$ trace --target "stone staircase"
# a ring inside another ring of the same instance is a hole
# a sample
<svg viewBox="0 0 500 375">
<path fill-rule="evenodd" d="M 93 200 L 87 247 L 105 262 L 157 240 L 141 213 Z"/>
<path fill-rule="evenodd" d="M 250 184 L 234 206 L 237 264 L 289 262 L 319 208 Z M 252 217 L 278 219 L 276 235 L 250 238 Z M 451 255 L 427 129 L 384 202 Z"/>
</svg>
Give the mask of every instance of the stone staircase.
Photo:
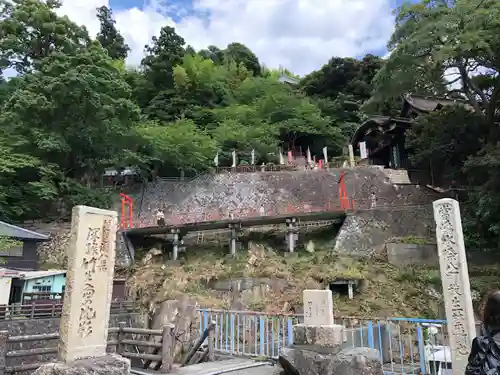
<svg viewBox="0 0 500 375">
<path fill-rule="evenodd" d="M 404 169 L 398 169 L 398 170 L 386 168 L 382 170 L 387 177 L 388 177 L 392 184 L 397 185 L 402 185 L 411 184 L 411 182 L 408 175 L 408 171 Z"/>
</svg>

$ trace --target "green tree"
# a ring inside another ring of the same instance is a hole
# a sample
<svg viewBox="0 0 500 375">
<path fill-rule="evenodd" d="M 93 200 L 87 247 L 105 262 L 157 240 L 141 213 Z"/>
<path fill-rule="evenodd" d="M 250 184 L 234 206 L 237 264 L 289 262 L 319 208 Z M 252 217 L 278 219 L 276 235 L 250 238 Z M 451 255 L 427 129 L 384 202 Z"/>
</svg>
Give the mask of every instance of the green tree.
<svg viewBox="0 0 500 375">
<path fill-rule="evenodd" d="M 34 162 L 39 161 L 38 167 L 26 175 L 31 184 L 37 184 L 42 192 L 49 196 L 56 190 L 61 196 L 70 198 L 79 190 L 80 197 L 86 188 L 95 186 L 105 168 L 112 165 L 123 155 L 124 147 L 122 142 L 138 118 L 139 110 L 130 99 L 130 88 L 126 83 L 120 70 L 115 67 L 113 61 L 98 43 L 94 43 L 88 48 L 82 48 L 76 56 L 56 52 L 35 64 L 35 71 L 24 75 L 20 80 L 19 87 L 4 106 L 0 121 L 0 127 L 13 133 L 8 144 L 19 154 L 30 155 Z M 97 198 L 93 194 L 88 200 Z M 93 205 L 100 204 L 98 198 Z M 107 204 L 106 200 L 101 204 Z"/>
<path fill-rule="evenodd" d="M 361 106 L 369 100 L 373 89 L 372 84 L 372 80 L 382 65 L 382 59 L 372 55 L 368 55 L 360 60 L 349 58 L 342 58 L 334 57 L 319 70 L 312 73 L 304 77 L 300 83 L 300 88 L 308 95 L 314 97 L 317 104 L 320 108 L 323 116 L 328 116 L 337 123 L 347 137 L 351 137 L 353 133 L 362 120 Z"/>
<path fill-rule="evenodd" d="M 490 129 L 488 137 L 492 145 L 500 139 L 500 131 L 495 123 L 495 112 L 500 96 L 500 81 L 497 77 L 500 70 L 498 55 L 500 51 L 500 42 L 497 36 L 500 28 L 500 3 L 493 0 L 456 0 L 451 2 L 443 1 L 424 0 L 416 4 L 406 3 L 398 9 L 396 20 L 396 29 L 388 45 L 392 53 L 384 66 L 376 76 L 375 100 L 390 100 L 396 96 L 409 92 L 426 95 L 437 95 L 454 94 L 466 99 L 477 115 L 484 118 Z"/>
<path fill-rule="evenodd" d="M 419 117 L 408 137 L 408 144 L 411 148 L 413 162 L 425 164 L 429 162 L 437 175 L 445 178 L 444 185 L 449 185 L 452 179 L 457 180 L 468 188 L 468 199 L 464 202 L 466 237 L 473 246 L 498 248 L 500 244 L 500 178 L 500 155 L 497 151 L 500 139 L 498 116 L 500 92 L 500 61 L 498 57 L 500 50 L 500 42 L 497 37 L 500 27 L 500 4 L 492 0 L 468 0 L 438 1 L 424 0 L 417 3 L 406 3 L 397 10 L 396 28 L 389 44 L 391 54 L 387 61 L 374 78 L 374 94 L 364 108 L 392 103 L 403 94 L 408 93 L 457 99 L 457 106 Z"/>
<path fill-rule="evenodd" d="M 196 124 L 189 120 L 180 120 L 170 124 L 166 127 L 159 123 L 155 122 L 150 122 L 142 123 L 137 129 L 138 134 L 143 138 L 143 142 L 148 147 L 149 160 L 155 173 L 161 169 L 165 169 L 172 168 L 176 170 L 195 171 L 205 169 L 211 165 L 211 161 L 216 153 L 216 145 L 209 135 L 197 129 Z"/>
<path fill-rule="evenodd" d="M 252 72 L 254 76 L 259 76 L 261 73 L 261 67 L 259 61 L 257 57 L 249 48 L 244 45 L 240 43 L 230 43 L 223 52 L 225 62 L 234 61 L 238 64 L 243 64 L 248 71 Z"/>
<path fill-rule="evenodd" d="M 21 73 L 30 71 L 32 64 L 46 57 L 55 52 L 71 53 L 80 47 L 85 45 L 90 41 L 86 29 L 77 25 L 66 17 L 61 17 L 56 14 L 56 10 L 61 6 L 60 1 L 56 0 L 1 0 L 0 5 L 0 68 L 2 72 L 7 68 L 12 68 Z"/>
<path fill-rule="evenodd" d="M 130 50 L 123 37 L 116 28 L 116 22 L 112 17 L 112 10 L 105 6 L 97 7 L 97 17 L 100 23 L 100 31 L 97 35 L 96 39 L 100 42 L 103 48 L 108 51 L 109 56 L 113 59 L 125 60 Z"/>
<path fill-rule="evenodd" d="M 198 54 L 205 59 L 209 59 L 213 61 L 215 64 L 219 64 L 219 65 L 224 63 L 224 51 L 220 50 L 218 47 L 212 45 L 207 47 L 207 49 L 199 50 Z"/>
<path fill-rule="evenodd" d="M 411 153 L 411 160 L 414 166 L 420 169 L 430 169 L 434 177 L 436 186 L 441 186 L 452 181 L 458 184 L 463 185 L 467 183 L 467 177 L 464 173 L 463 166 L 469 157 L 478 153 L 482 148 L 483 144 L 484 124 L 482 119 L 462 105 L 450 106 L 434 112 L 420 118 L 407 133 L 407 146 Z"/>
<path fill-rule="evenodd" d="M 177 65 L 181 64 L 185 52 L 184 47 L 185 42 L 183 38 L 176 33 L 174 27 L 166 26 L 161 29 L 159 37 L 153 37 L 151 44 L 145 47 L 146 55 L 141 63 L 145 78 L 148 86 L 144 88 L 144 101 L 146 105 L 157 95 L 165 91 L 173 90 L 174 85 L 173 68 Z"/>
</svg>

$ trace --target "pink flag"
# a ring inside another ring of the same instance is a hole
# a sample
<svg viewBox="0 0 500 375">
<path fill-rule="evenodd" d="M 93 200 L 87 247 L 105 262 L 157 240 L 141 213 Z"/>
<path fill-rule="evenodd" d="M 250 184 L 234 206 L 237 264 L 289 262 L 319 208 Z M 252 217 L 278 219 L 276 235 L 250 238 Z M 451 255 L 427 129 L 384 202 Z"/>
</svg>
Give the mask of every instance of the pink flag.
<svg viewBox="0 0 500 375">
<path fill-rule="evenodd" d="M 292 151 L 288 151 L 288 162 L 291 163 L 292 163 L 293 160 Z"/>
</svg>

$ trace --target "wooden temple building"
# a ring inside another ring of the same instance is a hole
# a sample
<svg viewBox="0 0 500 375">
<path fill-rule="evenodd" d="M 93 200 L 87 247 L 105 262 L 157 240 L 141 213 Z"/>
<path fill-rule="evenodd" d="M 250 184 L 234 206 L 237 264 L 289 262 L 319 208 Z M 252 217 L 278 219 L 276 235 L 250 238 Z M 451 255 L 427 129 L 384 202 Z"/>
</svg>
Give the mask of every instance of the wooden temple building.
<svg viewBox="0 0 500 375">
<path fill-rule="evenodd" d="M 359 155 L 359 142 L 365 142 L 369 159 L 364 162 L 373 165 L 379 165 L 394 169 L 409 169 L 411 168 L 408 158 L 408 154 L 405 144 L 405 133 L 418 119 L 421 114 L 426 114 L 444 107 L 459 104 L 466 104 L 462 100 L 442 99 L 431 99 L 415 95 L 406 95 L 402 97 L 403 101 L 402 109 L 398 117 L 380 116 L 373 116 L 360 125 L 352 137 L 351 143 L 357 155 Z"/>
</svg>

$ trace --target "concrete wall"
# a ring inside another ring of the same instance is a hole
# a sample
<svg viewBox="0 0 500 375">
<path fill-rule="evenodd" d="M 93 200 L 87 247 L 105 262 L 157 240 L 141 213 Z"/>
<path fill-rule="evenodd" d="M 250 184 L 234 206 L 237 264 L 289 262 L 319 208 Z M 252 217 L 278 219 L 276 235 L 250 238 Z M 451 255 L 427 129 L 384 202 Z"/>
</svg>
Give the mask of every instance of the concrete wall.
<svg viewBox="0 0 500 375">
<path fill-rule="evenodd" d="M 235 173 L 202 176 L 192 181 L 184 182 L 161 181 L 148 184 L 145 189 L 138 225 L 145 226 L 155 225 L 154 211 L 160 207 L 165 209 L 167 222 L 178 223 L 180 218 L 186 218 L 189 222 L 207 220 L 207 213 L 220 218 L 229 218 L 231 213 L 236 217 L 249 215 L 251 209 L 257 210 L 264 206 L 267 214 L 285 214 L 289 204 L 297 207 L 298 212 L 308 204 L 315 207 L 339 206 L 339 177 L 344 174 L 348 197 L 354 200 L 357 209 L 366 209 L 371 207 L 370 193 L 374 192 L 377 198 L 377 210 L 370 212 L 360 211 L 348 217 L 335 240 L 334 250 L 365 255 L 391 237 L 431 235 L 434 226 L 430 203 L 441 196 L 427 188 L 413 185 L 394 185 L 384 171 L 374 167 L 360 167 L 353 169 L 339 169 L 308 171 L 279 172 Z M 411 208 L 410 205 L 424 205 L 428 208 Z M 394 206 L 400 206 L 399 210 L 394 210 Z"/>
<path fill-rule="evenodd" d="M 439 267 L 439 260 L 437 246 L 434 244 L 425 245 L 407 244 L 389 243 L 385 245 L 387 253 L 388 262 L 396 266 L 419 265 L 435 267 Z M 467 262 L 471 266 L 482 267 L 498 263 L 498 255 L 494 252 L 485 252 L 484 250 L 476 249 L 466 249 Z"/>
<path fill-rule="evenodd" d="M 348 196 L 356 201 L 356 208 L 370 208 L 370 195 L 373 191 L 377 197 L 377 206 L 392 206 L 398 204 L 425 204 L 429 202 L 429 192 L 425 189 L 416 189 L 412 186 L 396 186 L 391 183 L 387 175 L 377 168 L 361 167 L 353 169 L 339 169 L 308 171 L 279 172 L 235 173 L 202 176 L 190 182 L 181 182 L 161 181 L 148 184 L 145 189 L 140 215 L 142 225 L 154 225 L 154 210 L 160 207 L 165 208 L 167 222 L 177 216 L 188 215 L 191 220 L 202 220 L 204 212 L 216 212 L 223 216 L 229 217 L 229 212 L 253 208 L 258 210 L 261 206 L 284 210 L 288 204 L 296 205 L 309 204 L 326 206 L 327 202 L 339 205 L 339 177 L 344 173 Z"/>
<path fill-rule="evenodd" d="M 342 226 L 335 240 L 334 251 L 364 256 L 369 255 L 377 248 L 385 244 L 386 241 L 392 237 L 416 236 L 428 238 L 434 238 L 434 224 L 431 205 L 426 205 L 428 206 L 410 209 L 390 210 L 381 208 L 369 211 L 359 212 L 348 216 Z"/>
<path fill-rule="evenodd" d="M 437 246 L 432 244 L 426 245 L 408 244 L 388 243 L 386 246 L 388 262 L 396 266 L 416 265 L 435 266 L 439 266 L 439 260 L 437 250 Z"/>
</svg>

